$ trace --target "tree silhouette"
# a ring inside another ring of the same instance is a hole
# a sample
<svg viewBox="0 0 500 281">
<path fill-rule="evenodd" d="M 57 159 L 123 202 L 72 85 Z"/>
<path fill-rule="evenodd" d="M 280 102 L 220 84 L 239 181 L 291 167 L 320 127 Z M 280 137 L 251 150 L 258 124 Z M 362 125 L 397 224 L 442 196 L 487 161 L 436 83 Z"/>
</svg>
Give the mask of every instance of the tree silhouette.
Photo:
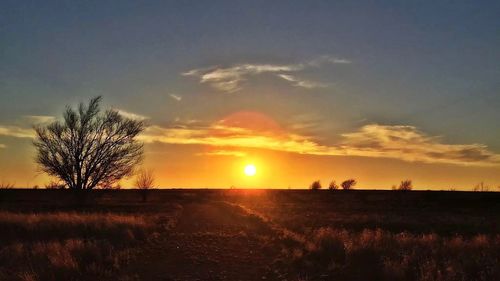
<svg viewBox="0 0 500 281">
<path fill-rule="evenodd" d="M 316 180 L 318 181 L 314 181 L 310 186 L 310 189 L 313 190 L 318 190 L 322 188 L 321 184 L 319 180 Z"/>
<path fill-rule="evenodd" d="M 339 187 L 335 180 L 334 180 L 330 182 L 329 186 L 329 190 L 338 190 L 339 188 Z"/>
<path fill-rule="evenodd" d="M 69 189 L 88 190 L 98 187 L 111 186 L 120 179 L 131 174 L 134 166 L 141 161 L 143 150 L 143 145 L 137 141 L 136 137 L 144 130 L 145 124 L 141 121 L 130 119 L 122 116 L 115 110 L 108 110 L 102 113 L 99 106 L 102 97 L 97 97 L 90 100 L 88 106 L 81 103 L 76 110 L 68 106 L 63 115 L 63 121 L 56 121 L 48 125 L 35 127 L 36 137 L 34 144 L 37 150 L 36 161 L 44 172 L 61 180 Z"/>
<path fill-rule="evenodd" d="M 142 200 L 145 202 L 147 199 L 148 192 L 149 190 L 154 188 L 155 186 L 155 181 L 154 174 L 152 170 L 141 170 L 137 175 L 135 182 L 136 187 L 140 189 L 142 197 Z"/>
<path fill-rule="evenodd" d="M 398 190 L 404 191 L 408 191 L 412 190 L 413 186 L 412 181 L 410 180 L 404 180 L 403 182 L 402 180 L 399 186 Z"/>
<path fill-rule="evenodd" d="M 356 184 L 357 183 L 355 179 L 350 179 L 346 180 L 341 183 L 341 187 L 345 190 L 349 190 L 353 188 Z"/>
</svg>

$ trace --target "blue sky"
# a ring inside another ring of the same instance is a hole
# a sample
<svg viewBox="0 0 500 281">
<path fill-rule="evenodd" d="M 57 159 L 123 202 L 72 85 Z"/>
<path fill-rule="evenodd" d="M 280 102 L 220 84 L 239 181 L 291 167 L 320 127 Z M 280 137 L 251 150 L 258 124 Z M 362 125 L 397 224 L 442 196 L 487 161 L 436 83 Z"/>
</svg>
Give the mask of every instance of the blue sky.
<svg viewBox="0 0 500 281">
<path fill-rule="evenodd" d="M 194 123 L 198 128 L 219 122 L 234 113 L 250 111 L 266 115 L 292 135 L 307 136 L 318 145 L 332 147 L 347 140 L 345 135 L 362 132 L 374 124 L 378 133 L 388 128 L 394 131 L 410 125 L 422 137 L 439 137 L 439 145 L 483 145 L 494 158 L 500 153 L 500 84 L 497 79 L 500 75 L 500 3 L 495 1 L 370 1 L 86 1 L 3 1 L 0 5 L 0 125 L 10 130 L 0 136 L 0 159 L 9 157 L 9 151 L 23 151 L 29 156 L 29 140 L 18 144 L 12 128 L 27 129 L 34 116 L 58 116 L 66 104 L 74 104 L 102 94 L 106 105 L 147 118 L 152 125 L 165 129 Z M 375 155 L 356 155 L 364 157 L 398 158 L 369 148 Z M 404 161 L 434 163 L 413 155 L 401 157 Z M 19 169 L 29 171 L 26 155 L 19 163 Z M 168 142 L 162 149 L 169 152 L 172 143 Z M 212 146 L 201 141 L 200 146 Z"/>
</svg>

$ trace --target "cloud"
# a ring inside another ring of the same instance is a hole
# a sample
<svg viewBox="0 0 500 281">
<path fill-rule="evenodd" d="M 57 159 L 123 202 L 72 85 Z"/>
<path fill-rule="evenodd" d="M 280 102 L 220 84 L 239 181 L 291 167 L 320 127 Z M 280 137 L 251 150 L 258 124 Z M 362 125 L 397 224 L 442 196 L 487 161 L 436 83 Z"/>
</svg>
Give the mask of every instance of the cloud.
<svg viewBox="0 0 500 281">
<path fill-rule="evenodd" d="M 203 145 L 219 148 L 212 152 L 207 152 L 199 155 L 228 155 L 240 157 L 246 156 L 241 152 L 233 148 L 254 148 L 301 154 L 333 156 L 354 156 L 396 159 L 411 162 L 436 163 L 460 165 L 483 166 L 500 166 L 500 154 L 490 151 L 485 144 L 450 144 L 445 142 L 441 136 L 430 136 L 413 126 L 399 125 L 387 125 L 373 124 L 365 125 L 352 132 L 341 134 L 338 143 L 326 144 L 317 137 L 295 133 L 296 130 L 303 131 L 305 125 L 308 130 L 314 122 L 300 122 L 298 127 L 291 126 L 287 131 L 265 118 L 252 115 L 239 115 L 239 118 L 222 120 L 212 123 L 190 120 L 183 122 L 177 121 L 167 127 L 163 127 L 156 125 L 150 126 L 138 137 L 146 143 L 157 142 L 170 144 Z M 23 138 L 32 138 L 36 135 L 33 129 L 15 126 L 0 126 L 0 136 Z M 124 116 L 143 119 L 148 117 L 126 112 Z M 5 144 L 0 144 L 0 148 L 5 148 Z M 307 117 L 305 121 L 311 119 Z"/>
<path fill-rule="evenodd" d="M 20 127 L 16 126 L 0 126 L 0 136 L 4 136 L 22 138 L 34 138 L 35 134 L 34 130 L 30 128 L 30 129 Z"/>
<path fill-rule="evenodd" d="M 354 132 L 343 134 L 340 142 L 330 145 L 320 143 L 316 138 L 282 131 L 278 132 L 260 131 L 240 126 L 229 126 L 223 122 L 217 122 L 207 126 L 190 127 L 185 125 L 176 127 L 164 128 L 157 126 L 151 126 L 141 137 L 144 142 L 159 142 L 171 144 L 189 144 L 206 145 L 216 147 L 255 148 L 302 154 L 332 156 L 354 156 L 397 159 L 410 162 L 439 163 L 461 165 L 492 166 L 500 166 L 500 155 L 489 151 L 485 145 L 477 144 L 447 144 L 442 142 L 442 138 L 429 136 L 412 126 L 393 126 L 373 124 L 364 126 Z"/>
<path fill-rule="evenodd" d="M 279 65 L 277 64 L 240 64 L 227 67 L 220 67 L 218 66 L 206 68 L 193 69 L 183 73 L 181 75 L 195 77 L 199 78 L 200 83 L 205 83 L 220 91 L 228 93 L 233 93 L 241 90 L 241 86 L 242 82 L 246 81 L 249 77 L 267 73 L 276 74 L 283 79 L 290 82 L 295 86 L 311 89 L 326 86 L 326 84 L 300 79 L 289 74 L 304 70 L 311 67 L 319 67 L 324 64 L 343 64 L 350 63 L 350 61 L 329 56 L 323 56 L 304 63 Z"/>
<path fill-rule="evenodd" d="M 303 69 L 303 65 L 282 65 L 260 64 L 243 64 L 224 68 L 216 67 L 205 69 L 196 69 L 183 73 L 184 76 L 196 76 L 200 78 L 200 83 L 207 83 L 216 89 L 225 92 L 231 93 L 240 90 L 240 83 L 245 80 L 248 76 L 266 73 L 288 72 Z"/>
<path fill-rule="evenodd" d="M 303 79 L 298 78 L 292 75 L 286 74 L 278 74 L 278 78 L 279 77 L 287 81 L 292 82 L 292 85 L 296 87 L 300 87 L 309 89 L 318 88 L 323 88 L 328 86 L 328 84 L 319 82 L 311 81 Z"/>
<path fill-rule="evenodd" d="M 256 132 L 245 128 L 225 126 L 219 123 L 206 127 L 200 128 L 180 127 L 164 128 L 157 126 L 151 126 L 147 128 L 145 133 L 139 137 L 146 142 L 159 142 L 171 144 L 190 144 L 207 145 L 217 147 L 236 147 L 257 148 L 300 153 L 307 153 L 311 151 L 319 151 L 317 144 L 297 135 L 289 134 L 291 135 L 271 134 L 268 132 Z"/>
<path fill-rule="evenodd" d="M 318 67 L 324 64 L 351 64 L 351 61 L 349 60 L 328 55 L 323 55 L 325 56 L 321 56 L 308 62 L 309 65 L 313 66 Z"/>
<path fill-rule="evenodd" d="M 23 118 L 28 120 L 31 124 L 45 124 L 50 123 L 56 120 L 57 119 L 53 116 L 39 115 L 25 115 L 27 116 L 23 116 Z"/>
<path fill-rule="evenodd" d="M 180 101 L 182 100 L 182 96 L 177 95 L 173 94 L 169 94 L 169 97 L 175 100 L 176 101 Z"/>
<path fill-rule="evenodd" d="M 232 150 L 217 150 L 210 152 L 205 152 L 195 154 L 198 156 L 226 156 L 241 157 L 245 157 L 247 154 L 245 152 Z"/>
<path fill-rule="evenodd" d="M 344 139 L 342 146 L 354 154 L 359 154 L 363 156 L 395 158 L 410 161 L 415 161 L 431 163 L 440 163 L 472 165 L 476 164 L 483 165 L 500 164 L 500 155 L 489 151 L 485 145 L 479 144 L 447 144 L 442 142 L 442 137 L 430 136 L 420 131 L 415 126 L 393 126 L 373 124 L 363 126 L 359 131 L 342 135 Z"/>
<path fill-rule="evenodd" d="M 118 109 L 117 108 L 118 113 L 124 117 L 135 120 L 137 120 L 141 121 L 149 119 L 149 117 L 142 115 L 134 113 L 129 112 L 124 110 Z"/>
</svg>

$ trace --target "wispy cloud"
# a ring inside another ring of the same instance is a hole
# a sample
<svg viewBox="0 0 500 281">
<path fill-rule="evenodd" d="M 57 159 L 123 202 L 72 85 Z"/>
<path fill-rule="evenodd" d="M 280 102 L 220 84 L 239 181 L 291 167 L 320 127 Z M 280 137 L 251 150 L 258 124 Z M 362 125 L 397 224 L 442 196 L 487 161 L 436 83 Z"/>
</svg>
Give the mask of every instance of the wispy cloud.
<svg viewBox="0 0 500 281">
<path fill-rule="evenodd" d="M 364 126 L 354 132 L 343 134 L 341 142 L 331 145 L 321 144 L 316 138 L 288 132 L 278 132 L 274 133 L 256 131 L 248 128 L 226 125 L 222 122 L 218 122 L 209 126 L 193 128 L 189 126 L 166 128 L 155 126 L 149 127 L 142 138 L 145 142 L 160 142 L 172 144 L 194 144 L 218 147 L 249 148 L 255 148 L 311 155 L 354 156 L 397 159 L 411 162 L 440 163 L 462 165 L 493 166 L 500 166 L 500 155 L 488 150 L 485 145 L 477 144 L 445 144 L 440 137 L 431 137 L 412 126 L 393 126 L 373 124 Z"/>
<path fill-rule="evenodd" d="M 322 56 L 315 59 L 303 63 L 279 65 L 280 64 L 240 64 L 227 67 L 223 67 L 217 66 L 206 68 L 193 69 L 181 74 L 187 76 L 198 77 L 200 82 L 208 84 L 214 88 L 223 92 L 232 93 L 241 90 L 241 86 L 242 82 L 246 81 L 249 77 L 267 73 L 276 74 L 283 79 L 290 82 L 295 86 L 311 89 L 326 86 L 326 84 L 297 78 L 289 74 L 313 67 L 319 67 L 324 64 L 345 64 L 350 63 L 350 61 L 329 56 Z"/>
<path fill-rule="evenodd" d="M 278 78 L 279 77 L 287 81 L 291 82 L 293 86 L 298 87 L 306 88 L 308 89 L 319 88 L 323 88 L 328 86 L 328 84 L 319 82 L 312 81 L 304 79 L 299 78 L 295 76 L 288 74 L 278 74 Z"/>
<path fill-rule="evenodd" d="M 4 136 L 22 138 L 32 138 L 36 135 L 35 134 L 34 130 L 30 128 L 31 129 L 15 126 L 0 126 L 0 136 Z"/>
<path fill-rule="evenodd" d="M 351 61 L 343 58 L 340 58 L 329 55 L 323 55 L 308 62 L 309 65 L 318 67 L 324 64 L 351 64 Z"/>
<path fill-rule="evenodd" d="M 500 166 L 500 154 L 493 152 L 484 144 L 448 144 L 439 136 L 430 136 L 413 126 L 372 124 L 363 126 L 353 132 L 341 134 L 339 142 L 331 144 L 324 143 L 317 137 L 305 135 L 293 132 L 298 128 L 291 127 L 293 131 L 289 131 L 281 129 L 270 129 L 274 126 L 257 126 L 243 122 L 234 122 L 230 120 L 223 120 L 209 124 L 199 121 L 175 122 L 167 127 L 163 127 L 155 125 L 148 127 L 139 138 L 146 143 L 157 142 L 171 144 L 204 145 L 220 148 L 203 155 L 228 155 L 242 157 L 245 153 L 234 148 L 254 148 L 302 154 L 334 156 L 355 156 L 396 159 L 413 162 L 453 164 L 458 165 L 493 166 Z M 35 134 L 33 129 L 15 126 L 0 126 L 0 136 L 23 138 L 33 138 Z M 147 117 L 131 113 L 125 113 L 129 116 L 142 119 Z M 5 148 L 4 144 L 0 144 L 0 148 Z"/>
<path fill-rule="evenodd" d="M 141 121 L 149 119 L 149 117 L 135 113 L 134 113 L 119 109 L 117 109 L 118 113 L 124 117 L 129 118 L 134 120 L 138 120 Z"/>
<path fill-rule="evenodd" d="M 32 124 L 46 124 L 54 121 L 57 119 L 53 116 L 39 115 L 27 115 L 22 117 Z"/>
<path fill-rule="evenodd" d="M 442 163 L 472 165 L 500 165 L 500 155 L 488 150 L 487 146 L 480 144 L 447 144 L 442 141 L 442 137 L 436 136 L 430 136 L 422 132 L 413 126 L 393 126 L 373 124 L 366 125 L 356 132 L 352 133 L 343 134 L 344 140 L 342 146 L 354 154 L 359 154 L 363 156 L 395 158 L 410 161 L 415 161 L 431 163 Z"/>
<path fill-rule="evenodd" d="M 175 100 L 176 101 L 181 101 L 182 99 L 182 97 L 178 95 L 174 94 L 169 94 L 169 97 Z"/>
<path fill-rule="evenodd" d="M 195 155 L 200 156 L 226 156 L 241 157 L 245 157 L 247 154 L 245 152 L 233 150 L 214 150 L 216 151 L 198 153 Z"/>
</svg>

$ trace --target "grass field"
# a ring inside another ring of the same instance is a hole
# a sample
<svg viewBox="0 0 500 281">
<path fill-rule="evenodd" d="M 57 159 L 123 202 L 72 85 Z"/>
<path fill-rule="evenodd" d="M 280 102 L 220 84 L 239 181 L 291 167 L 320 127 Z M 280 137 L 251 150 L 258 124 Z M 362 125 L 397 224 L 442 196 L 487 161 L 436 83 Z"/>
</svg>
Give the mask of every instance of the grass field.
<svg viewBox="0 0 500 281">
<path fill-rule="evenodd" d="M 251 280 L 500 280 L 500 194 L 483 192 L 366 191 L 222 190 L 154 190 L 149 193 L 147 202 L 142 202 L 142 194 L 134 190 L 98 191 L 77 194 L 62 190 L 0 190 L 0 280 Z"/>
</svg>

